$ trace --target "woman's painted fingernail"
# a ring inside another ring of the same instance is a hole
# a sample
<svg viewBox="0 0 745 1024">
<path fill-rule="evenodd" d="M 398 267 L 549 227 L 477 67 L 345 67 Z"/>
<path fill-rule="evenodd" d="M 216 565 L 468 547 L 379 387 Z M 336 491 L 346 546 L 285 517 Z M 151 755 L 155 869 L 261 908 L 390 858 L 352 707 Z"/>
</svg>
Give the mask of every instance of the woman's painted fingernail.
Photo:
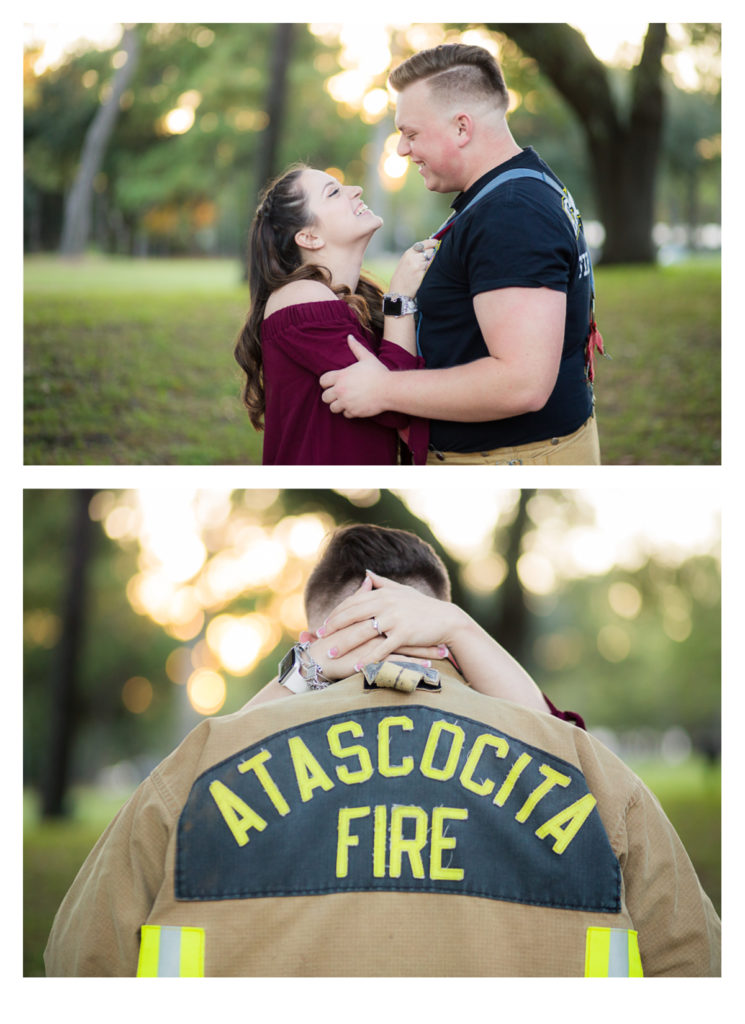
<svg viewBox="0 0 745 1024">
<path fill-rule="evenodd" d="M 449 655 L 449 650 L 446 644 L 440 644 L 438 647 L 438 653 L 442 659 Z"/>
<path fill-rule="evenodd" d="M 327 654 L 329 658 L 333 658 L 337 657 L 339 652 L 338 648 L 334 647 L 332 647 L 332 648 L 328 650 Z"/>
<path fill-rule="evenodd" d="M 361 662 L 359 662 L 354 665 L 354 669 L 356 673 L 362 670 L 363 666 Z"/>
<path fill-rule="evenodd" d="M 316 632 L 316 636 L 320 638 L 324 637 L 326 635 L 327 631 L 326 627 L 323 625 L 321 626 L 320 626 Z"/>
</svg>

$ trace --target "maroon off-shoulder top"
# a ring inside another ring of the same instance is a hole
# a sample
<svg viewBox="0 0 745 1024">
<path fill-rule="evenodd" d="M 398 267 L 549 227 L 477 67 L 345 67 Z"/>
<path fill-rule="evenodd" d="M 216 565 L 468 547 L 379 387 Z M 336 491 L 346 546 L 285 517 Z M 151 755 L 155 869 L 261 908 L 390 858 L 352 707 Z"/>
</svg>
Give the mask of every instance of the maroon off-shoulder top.
<svg viewBox="0 0 745 1024">
<path fill-rule="evenodd" d="M 356 361 L 346 341 L 351 332 L 391 370 L 415 369 L 425 366 L 422 359 L 362 328 L 353 310 L 341 299 L 296 304 L 279 310 L 266 318 L 261 328 L 266 406 L 263 454 L 263 465 L 384 465 L 397 463 L 399 431 L 405 435 L 415 464 L 425 464 L 428 441 L 428 421 L 388 411 L 371 418 L 347 419 L 341 414 L 334 414 L 322 400 L 319 379 L 326 371 L 340 369 Z"/>
</svg>

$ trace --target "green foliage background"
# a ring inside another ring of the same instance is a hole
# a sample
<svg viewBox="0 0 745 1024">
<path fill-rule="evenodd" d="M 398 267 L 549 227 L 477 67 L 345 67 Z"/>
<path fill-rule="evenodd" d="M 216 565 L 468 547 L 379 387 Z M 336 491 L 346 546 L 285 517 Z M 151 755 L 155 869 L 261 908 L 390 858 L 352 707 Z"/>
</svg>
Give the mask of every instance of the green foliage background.
<svg viewBox="0 0 745 1024">
<path fill-rule="evenodd" d="M 96 187 L 94 249 L 119 253 L 241 255 L 258 188 L 255 169 L 266 122 L 267 90 L 275 26 L 268 23 L 141 24 L 141 53 L 135 77 L 125 97 Z M 54 249 L 58 241 L 64 195 L 72 183 L 85 133 L 110 80 L 113 52 L 85 49 L 37 78 L 31 71 L 34 52 L 26 54 L 24 82 L 24 164 L 25 244 L 28 251 Z M 366 124 L 352 109 L 332 100 L 324 85 L 340 69 L 340 44 L 326 42 L 298 23 L 287 68 L 288 102 L 277 158 L 278 170 L 300 159 L 315 166 L 340 168 L 348 181 L 371 186 L 378 155 L 380 127 Z M 666 82 L 667 111 L 658 199 L 661 221 L 701 224 L 720 221 L 719 174 L 720 93 L 713 80 L 697 92 L 680 90 L 669 75 Z M 506 82 L 523 101 L 510 116 L 510 128 L 521 146 L 533 145 L 568 184 L 587 222 L 597 215 L 581 128 L 572 112 L 535 61 L 524 56 L 512 39 L 496 32 Z M 428 194 L 411 173 L 402 192 L 391 195 L 385 234 L 388 246 L 394 250 L 431 231 L 448 208 L 448 199 Z M 193 129 L 171 136 L 161 129 L 162 118 L 191 90 L 201 94 Z M 611 68 L 614 89 L 623 104 L 628 102 L 630 73 Z M 686 34 L 694 41 L 717 39 L 719 26 L 688 25 Z M 404 30 L 394 32 L 391 45 L 402 56 L 411 51 Z M 441 40 L 449 30 L 468 29 L 467 24 L 439 26 Z M 395 131 L 390 112 L 383 123 L 386 133 Z"/>
</svg>

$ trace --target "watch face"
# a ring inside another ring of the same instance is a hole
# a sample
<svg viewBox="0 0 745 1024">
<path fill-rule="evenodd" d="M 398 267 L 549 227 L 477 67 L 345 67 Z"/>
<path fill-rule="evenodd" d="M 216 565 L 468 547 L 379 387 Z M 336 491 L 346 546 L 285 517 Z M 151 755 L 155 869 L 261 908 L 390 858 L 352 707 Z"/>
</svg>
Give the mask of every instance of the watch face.
<svg viewBox="0 0 745 1024">
<path fill-rule="evenodd" d="M 400 316 L 402 311 L 402 298 L 397 298 L 395 299 L 389 298 L 385 300 L 384 307 L 384 315 Z"/>
<path fill-rule="evenodd" d="M 293 646 L 282 659 L 279 664 L 278 671 L 278 679 L 280 683 L 290 674 L 295 663 L 295 650 Z"/>
</svg>

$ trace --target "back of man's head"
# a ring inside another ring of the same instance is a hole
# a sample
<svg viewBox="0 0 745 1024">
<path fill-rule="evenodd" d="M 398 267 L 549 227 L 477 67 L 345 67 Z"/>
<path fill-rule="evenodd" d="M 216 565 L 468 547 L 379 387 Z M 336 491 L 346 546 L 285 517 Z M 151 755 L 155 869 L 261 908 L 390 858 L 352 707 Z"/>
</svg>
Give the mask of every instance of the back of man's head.
<svg viewBox="0 0 745 1024">
<path fill-rule="evenodd" d="M 462 44 L 446 44 L 418 52 L 397 66 L 390 75 L 389 82 L 393 89 L 400 92 L 415 82 L 426 80 L 434 98 L 444 102 L 468 97 L 481 100 L 505 113 L 509 104 L 509 96 L 501 69 L 495 58 L 484 47 Z"/>
<path fill-rule="evenodd" d="M 442 600 L 450 600 L 450 580 L 444 564 L 431 545 L 407 531 L 364 524 L 356 524 L 336 529 L 328 539 L 322 556 L 308 579 L 304 596 L 309 623 L 314 620 L 319 621 L 337 604 L 356 590 L 364 580 L 366 570 L 415 588 Z"/>
</svg>

